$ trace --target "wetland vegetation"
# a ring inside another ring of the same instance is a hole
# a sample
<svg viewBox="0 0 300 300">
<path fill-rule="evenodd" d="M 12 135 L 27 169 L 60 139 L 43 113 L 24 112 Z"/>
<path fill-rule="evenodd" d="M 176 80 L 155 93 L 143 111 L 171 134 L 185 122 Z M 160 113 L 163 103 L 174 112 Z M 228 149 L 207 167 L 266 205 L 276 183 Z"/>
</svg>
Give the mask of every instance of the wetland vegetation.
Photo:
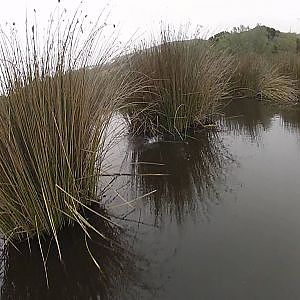
<svg viewBox="0 0 300 300">
<path fill-rule="evenodd" d="M 0 230 L 2 237 L 2 281 L 1 294 L 4 299 L 71 299 L 126 298 L 153 297 L 155 288 L 148 286 L 141 273 L 150 268 L 142 257 L 145 253 L 143 247 L 134 247 L 139 226 L 157 227 L 173 230 L 198 219 L 210 220 L 211 211 L 223 206 L 237 185 L 229 170 L 238 169 L 239 165 L 235 147 L 246 147 L 245 153 L 252 152 L 238 139 L 245 136 L 258 145 L 272 133 L 276 132 L 284 140 L 299 134 L 300 59 L 300 36 L 292 33 L 282 33 L 272 28 L 259 25 L 252 29 L 242 26 L 229 32 L 221 32 L 207 39 L 189 31 L 186 26 L 176 30 L 170 26 L 163 26 L 158 38 L 143 41 L 128 52 L 118 49 L 115 37 L 105 38 L 106 22 L 87 27 L 85 17 L 77 13 L 61 27 L 64 16 L 52 21 L 43 41 L 35 24 L 26 26 L 25 45 L 13 26 L 9 34 L 0 32 L 0 72 L 1 76 L 0 129 Z M 293 133 L 284 137 L 281 130 L 293 128 Z M 108 167 L 117 161 L 120 169 L 116 172 Z M 118 160 L 111 157 L 111 151 L 117 151 Z M 36 281 L 42 274 L 44 279 L 37 286 Z"/>
</svg>

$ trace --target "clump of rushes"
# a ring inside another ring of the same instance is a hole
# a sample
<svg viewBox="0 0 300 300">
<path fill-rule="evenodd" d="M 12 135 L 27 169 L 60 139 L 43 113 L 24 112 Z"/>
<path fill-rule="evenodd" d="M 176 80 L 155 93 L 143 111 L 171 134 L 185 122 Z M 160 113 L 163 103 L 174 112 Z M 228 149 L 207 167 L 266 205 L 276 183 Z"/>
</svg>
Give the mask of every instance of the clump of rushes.
<svg viewBox="0 0 300 300">
<path fill-rule="evenodd" d="M 235 87 L 235 91 L 238 96 L 253 97 L 255 98 L 259 92 L 260 79 L 265 62 L 260 56 L 256 54 L 252 54 L 248 53 L 249 54 L 237 55 L 235 57 L 235 64 L 236 66 L 235 71 L 232 77 L 233 84 Z"/>
<path fill-rule="evenodd" d="M 281 74 L 288 76 L 292 78 L 297 81 L 296 82 L 298 91 L 298 98 L 300 95 L 300 58 L 299 54 L 287 53 L 283 53 L 285 54 L 278 54 L 272 57 L 272 63 L 276 65 L 278 68 Z"/>
<path fill-rule="evenodd" d="M 298 93 L 296 81 L 290 77 L 285 75 L 280 74 L 277 68 L 273 66 L 269 68 L 261 75 L 259 89 L 261 98 L 267 100 L 281 104 L 296 104 L 298 100 Z"/>
<path fill-rule="evenodd" d="M 88 209 L 90 202 L 96 200 L 98 182 L 106 149 L 104 143 L 110 118 L 127 95 L 130 89 L 121 73 L 110 69 L 110 60 L 115 53 L 113 44 L 103 38 L 104 26 L 100 26 L 99 21 L 88 33 L 84 32 L 88 25 L 86 19 L 76 15 L 63 26 L 63 17 L 51 22 L 45 42 L 41 42 L 35 26 L 27 30 L 25 46 L 21 43 L 15 28 L 8 36 L 2 31 L 0 35 L 0 64 L 2 96 L 0 106 L 0 231 L 7 240 L 14 242 L 37 236 L 40 241 L 41 236 L 49 235 L 53 237 L 60 253 L 57 232 L 64 226 L 75 222 L 79 224 L 84 231 L 92 226 L 85 217 L 83 210 Z"/>
<path fill-rule="evenodd" d="M 134 72 L 137 79 L 148 82 L 143 92 L 137 93 L 130 100 L 130 104 L 127 108 L 127 114 L 131 128 L 136 133 L 140 134 L 155 135 L 163 133 L 178 135 L 183 138 L 187 135 L 189 128 L 197 126 L 204 126 L 209 123 L 211 118 L 216 112 L 220 104 L 220 100 L 227 96 L 230 90 L 230 80 L 232 72 L 232 58 L 214 50 L 206 41 L 194 37 L 188 39 L 185 28 L 177 31 L 165 26 L 161 31 L 159 42 L 154 40 L 149 43 L 144 42 L 132 55 L 127 57 L 130 70 Z"/>
<path fill-rule="evenodd" d="M 233 77 L 233 84 L 236 86 L 235 90 L 238 95 L 253 98 L 257 98 L 261 100 L 266 100 L 282 104 L 295 104 L 298 100 L 298 93 L 296 81 L 292 77 L 287 74 L 283 74 L 280 68 L 266 58 L 255 54 L 245 54 L 236 56 L 236 68 Z"/>
</svg>

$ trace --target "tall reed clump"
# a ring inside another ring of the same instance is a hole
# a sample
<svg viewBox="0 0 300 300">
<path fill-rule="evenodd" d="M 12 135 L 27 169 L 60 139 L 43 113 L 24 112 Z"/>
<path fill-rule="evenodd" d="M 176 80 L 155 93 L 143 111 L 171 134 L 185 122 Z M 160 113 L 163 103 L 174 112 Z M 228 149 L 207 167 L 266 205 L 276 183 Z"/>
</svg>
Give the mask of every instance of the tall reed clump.
<svg viewBox="0 0 300 300">
<path fill-rule="evenodd" d="M 299 54 L 289 53 L 284 53 L 282 54 L 277 54 L 273 56 L 271 62 L 278 67 L 279 71 L 284 75 L 290 77 L 296 81 L 298 91 L 298 98 L 300 95 L 300 56 Z"/>
<path fill-rule="evenodd" d="M 85 217 L 83 210 L 88 209 L 89 203 L 97 199 L 97 185 L 106 149 L 104 143 L 110 118 L 126 96 L 129 88 L 120 72 L 110 70 L 109 63 L 115 50 L 114 45 L 103 38 L 104 26 L 100 26 L 99 22 L 86 34 L 85 29 L 87 25 L 85 18 L 76 15 L 63 26 L 63 17 L 51 21 L 45 42 L 42 42 L 35 26 L 26 30 L 26 40 L 24 48 L 14 28 L 9 36 L 1 30 L 0 39 L 0 66 L 2 95 L 0 105 L 0 231 L 6 239 L 14 242 L 37 236 L 52 235 L 60 251 L 57 233 L 63 226 L 76 222 L 85 231 L 92 226 Z"/>
<path fill-rule="evenodd" d="M 230 81 L 232 70 L 232 58 L 216 51 L 205 41 L 194 37 L 190 40 L 184 27 L 178 31 L 174 30 L 169 27 L 165 27 L 161 30 L 159 42 L 153 39 L 150 43 L 144 42 L 131 56 L 127 57 L 129 69 L 134 72 L 136 78 L 147 83 L 144 91 L 136 94 L 129 100 L 130 104 L 127 108 L 127 114 L 131 128 L 135 133 L 155 135 L 162 133 L 166 133 L 185 137 L 190 128 L 196 126 L 204 126 L 216 112 L 221 100 L 228 95 L 230 88 Z"/>
<path fill-rule="evenodd" d="M 260 83 L 259 87 L 260 93 L 260 98 L 280 104 L 296 104 L 298 100 L 298 92 L 297 88 L 296 81 L 290 77 L 286 75 L 280 74 L 280 73 L 277 67 L 273 66 L 273 67 L 268 68 L 268 70 L 263 73 L 260 79 Z"/>
<path fill-rule="evenodd" d="M 237 55 L 235 57 L 235 62 L 236 68 L 234 73 L 232 77 L 233 84 L 235 87 L 235 91 L 238 96 L 256 97 L 259 92 L 260 79 L 262 72 L 263 66 L 265 62 L 263 61 L 262 57 L 256 54 L 251 54 L 247 53 L 249 54 Z"/>
<path fill-rule="evenodd" d="M 295 104 L 298 100 L 298 94 L 296 82 L 292 77 L 287 74 L 283 74 L 280 68 L 265 57 L 255 54 L 247 53 L 249 54 L 236 55 L 236 68 L 233 77 L 233 84 L 238 95 L 253 98 L 257 98 L 261 100 L 266 100 L 282 104 Z"/>
</svg>

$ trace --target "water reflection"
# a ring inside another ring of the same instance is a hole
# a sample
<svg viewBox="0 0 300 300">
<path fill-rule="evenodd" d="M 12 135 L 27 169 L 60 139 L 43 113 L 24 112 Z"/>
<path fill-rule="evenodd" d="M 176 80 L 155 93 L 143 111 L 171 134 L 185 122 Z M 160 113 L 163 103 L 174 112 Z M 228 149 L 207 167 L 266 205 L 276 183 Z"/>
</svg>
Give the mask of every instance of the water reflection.
<svg viewBox="0 0 300 300">
<path fill-rule="evenodd" d="M 58 261 L 55 243 L 44 242 L 43 248 L 47 250 L 47 262 L 49 285 L 48 290 L 38 243 L 31 243 L 31 254 L 27 244 L 19 245 L 20 252 L 11 247 L 5 250 L 1 299 L 173 299 L 177 298 L 232 299 L 298 299 L 300 294 L 298 280 L 300 265 L 298 260 L 300 245 L 297 240 L 300 207 L 298 185 L 294 179 L 299 177 L 299 149 L 294 146 L 294 132 L 299 138 L 300 112 L 298 108 L 281 111 L 274 107 L 252 101 L 240 100 L 227 107 L 221 122 L 228 130 L 232 145 L 225 147 L 227 132 L 200 134 L 183 142 L 148 142 L 140 138 L 130 143 L 128 150 L 127 140 L 113 149 L 111 173 L 138 174 L 170 174 L 165 176 L 120 176 L 106 177 L 109 191 L 104 190 L 107 207 L 119 205 L 120 212 L 115 213 L 122 218 L 124 206 L 130 211 L 135 209 L 135 202 L 125 203 L 154 190 L 158 191 L 143 199 L 144 209 L 141 221 L 147 223 L 154 216 L 158 224 L 171 220 L 175 222 L 157 230 L 147 226 L 136 239 L 137 243 L 130 247 L 123 231 L 94 216 L 89 216 L 92 224 L 110 239 L 104 240 L 91 231 L 92 240 L 87 239 L 89 251 L 81 228 L 76 227 L 63 230 L 60 234 L 63 262 Z M 147 272 L 139 271 L 145 262 L 127 250 L 134 246 L 145 255 L 151 256 L 155 262 L 148 265 Z M 227 204 L 214 210 L 213 221 L 198 225 L 189 220 L 198 217 L 210 217 L 213 206 L 222 202 Z M 267 146 L 259 149 L 244 141 L 244 135 L 252 141 L 263 139 Z M 155 277 L 159 282 L 156 296 L 152 295 L 149 287 L 144 284 L 150 279 L 152 288 L 156 284 Z M 238 154 L 241 167 L 230 172 L 236 164 L 229 151 Z M 169 234 L 176 232 L 182 223 L 188 224 L 183 235 Z M 231 201 L 232 193 L 223 193 L 228 189 L 227 185 L 234 189 L 238 202 Z M 101 267 L 101 273 L 91 258 L 90 251 Z M 282 132 L 280 124 L 293 134 Z M 130 226 L 141 226 L 138 221 Z M 242 181 L 243 187 L 235 189 Z M 282 160 L 283 155 L 291 159 Z M 240 137 L 231 139 L 232 134 Z M 264 136 L 263 131 L 270 131 Z M 289 292 L 294 289 L 295 295 Z M 141 274 L 145 278 L 142 283 Z"/>
<path fill-rule="evenodd" d="M 299 134 L 300 130 L 300 107 L 298 104 L 297 106 L 287 109 L 281 111 L 280 113 L 282 124 L 286 130 L 290 132 L 290 133 Z"/>
<path fill-rule="evenodd" d="M 157 221 L 164 221 L 164 218 L 167 214 L 171 220 L 175 219 L 178 223 L 182 223 L 186 216 L 199 215 L 208 216 L 211 205 L 219 202 L 218 194 L 221 190 L 220 186 L 216 187 L 218 183 L 221 183 L 226 171 L 226 166 L 233 161 L 233 160 L 219 138 L 215 133 L 209 133 L 207 134 L 198 134 L 195 138 L 191 138 L 183 142 L 157 142 L 137 147 L 132 151 L 132 161 L 135 169 L 133 173 L 142 174 L 168 174 L 164 176 L 140 176 L 136 178 L 136 185 L 141 194 L 145 194 L 155 190 L 157 192 L 150 196 L 150 210 L 155 216 Z"/>
<path fill-rule="evenodd" d="M 136 276 L 134 264 L 138 260 L 124 248 L 125 241 L 122 241 L 121 230 L 97 217 L 91 216 L 88 218 L 95 228 L 101 231 L 108 239 L 101 238 L 98 234 L 93 231 L 89 231 L 91 239 L 87 238 L 83 233 L 82 229 L 76 226 L 62 230 L 60 234 L 61 245 L 61 249 L 63 261 L 59 261 L 55 244 L 48 241 L 43 242 L 44 253 L 47 258 L 47 271 L 49 282 L 49 288 L 47 288 L 47 283 L 39 246 L 37 241 L 31 243 L 29 252 L 28 243 L 19 245 L 18 244 L 19 252 L 11 245 L 5 250 L 4 257 L 3 284 L 1 290 L 1 299 L 119 299 L 119 295 L 125 295 L 125 288 L 138 282 Z M 93 260 L 96 260 L 100 267 L 100 272 L 99 270 Z M 134 299 L 133 295 L 128 299 Z"/>
<path fill-rule="evenodd" d="M 249 138 L 251 142 L 259 142 L 261 136 L 264 131 L 268 131 L 271 127 L 272 123 L 272 118 L 278 113 L 278 108 L 267 103 L 259 102 L 255 100 L 249 99 L 241 99 L 237 100 L 234 100 L 225 107 L 224 112 L 224 116 L 220 119 L 221 127 L 225 127 L 229 132 L 235 135 L 242 135 Z"/>
<path fill-rule="evenodd" d="M 299 299 L 300 292 L 299 279 L 300 266 L 299 253 L 300 249 L 299 234 L 300 193 L 297 178 L 300 177 L 299 134 L 287 133 L 281 125 L 293 128 L 298 128 L 300 114 L 296 111 L 284 111 L 259 103 L 242 101 L 233 103 L 234 107 L 225 116 L 228 120 L 224 120 L 231 130 L 219 133 L 229 150 L 239 158 L 239 168 L 234 168 L 225 178 L 232 188 L 237 201 L 233 201 L 232 193 L 222 193 L 217 174 L 221 173 L 224 157 L 218 149 L 218 143 L 207 143 L 205 139 L 202 143 L 195 141 L 195 147 L 183 144 L 157 143 L 143 145 L 133 156 L 133 162 L 151 162 L 166 163 L 165 166 L 136 165 L 138 172 L 171 173 L 170 177 L 140 177 L 138 183 L 143 193 L 158 189 L 150 202 L 151 213 L 146 205 L 144 216 L 155 214 L 168 221 L 167 213 L 185 224 L 184 228 L 166 222 L 163 228 L 145 236 L 146 241 L 143 248 L 153 259 L 157 259 L 159 267 L 156 274 L 165 275 L 167 283 L 155 299 Z M 219 201 L 225 204 L 214 208 L 210 216 L 212 222 L 199 223 L 191 221 L 193 209 L 202 203 L 208 205 Z M 209 190 L 220 192 L 220 198 L 205 199 L 206 183 Z M 260 139 L 264 147 L 257 148 L 245 137 L 253 141 Z"/>
</svg>

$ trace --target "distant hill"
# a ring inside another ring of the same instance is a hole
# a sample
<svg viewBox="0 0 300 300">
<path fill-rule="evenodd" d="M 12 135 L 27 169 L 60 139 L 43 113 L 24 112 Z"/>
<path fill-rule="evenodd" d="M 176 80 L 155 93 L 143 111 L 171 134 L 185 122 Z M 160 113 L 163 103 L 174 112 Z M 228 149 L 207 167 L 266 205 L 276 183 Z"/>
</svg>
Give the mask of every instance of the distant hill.
<svg viewBox="0 0 300 300">
<path fill-rule="evenodd" d="M 230 32 L 224 31 L 217 34 L 209 38 L 209 41 L 213 43 L 217 48 L 221 49 L 228 50 L 233 53 L 241 53 L 250 51 L 256 53 L 264 54 L 285 52 L 300 53 L 300 35 L 295 33 L 287 33 L 281 32 L 273 28 L 261 25 L 257 25 L 256 27 L 251 29 L 242 25 L 236 29 L 236 27 Z"/>
</svg>

